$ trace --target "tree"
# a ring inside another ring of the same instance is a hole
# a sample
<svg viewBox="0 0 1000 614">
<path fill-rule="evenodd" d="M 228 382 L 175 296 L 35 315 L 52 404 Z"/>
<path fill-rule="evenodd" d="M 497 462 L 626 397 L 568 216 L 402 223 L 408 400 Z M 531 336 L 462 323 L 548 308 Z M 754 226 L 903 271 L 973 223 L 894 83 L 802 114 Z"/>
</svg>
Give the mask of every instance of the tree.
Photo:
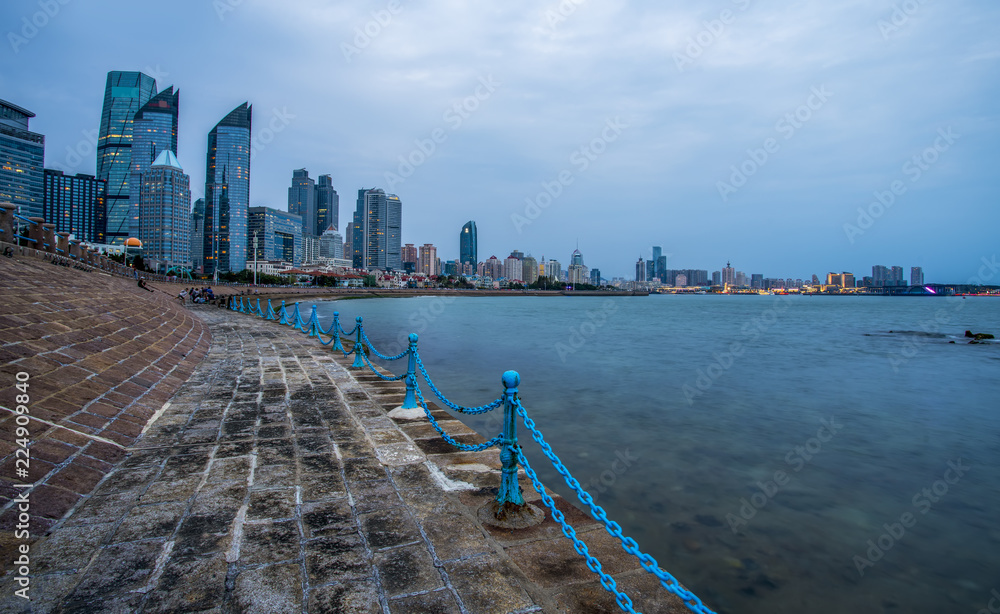
<svg viewBox="0 0 1000 614">
<path fill-rule="evenodd" d="M 377 279 L 375 275 L 365 275 L 363 282 L 364 287 L 377 287 Z"/>
</svg>

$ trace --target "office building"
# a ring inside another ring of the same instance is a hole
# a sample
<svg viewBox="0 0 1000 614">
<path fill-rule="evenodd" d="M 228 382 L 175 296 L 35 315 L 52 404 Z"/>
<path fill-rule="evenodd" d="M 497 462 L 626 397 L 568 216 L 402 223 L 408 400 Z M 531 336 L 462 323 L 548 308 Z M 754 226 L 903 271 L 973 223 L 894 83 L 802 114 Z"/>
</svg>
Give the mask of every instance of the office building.
<svg viewBox="0 0 1000 614">
<path fill-rule="evenodd" d="M 751 274 L 751 281 L 750 285 L 751 289 L 764 289 L 763 280 L 764 279 L 762 274 Z"/>
<path fill-rule="evenodd" d="M 57 232 L 67 232 L 72 234 L 76 239 L 91 243 L 104 243 L 105 228 L 104 224 L 106 183 L 92 175 L 78 174 L 74 176 L 66 175 L 61 171 L 44 168 L 44 184 L 43 207 L 40 214 L 47 222 L 55 224 Z"/>
<path fill-rule="evenodd" d="M 538 261 L 529 254 L 522 259 L 521 258 L 522 280 L 526 285 L 534 284 L 537 280 L 539 275 L 538 268 Z"/>
<path fill-rule="evenodd" d="M 436 247 L 431 244 L 424 244 L 419 249 L 418 272 L 430 277 L 439 275 L 440 271 L 438 267 L 438 261 Z"/>
<path fill-rule="evenodd" d="M 303 229 L 303 235 L 319 235 L 317 228 L 316 193 L 314 179 L 309 178 L 307 169 L 294 169 L 291 186 L 288 190 L 288 212 L 298 216 L 302 219 Z"/>
<path fill-rule="evenodd" d="M 659 280 L 662 272 L 658 268 L 659 261 L 662 257 L 662 248 L 659 246 L 652 246 L 652 258 L 647 263 L 646 269 L 647 281 Z"/>
<path fill-rule="evenodd" d="M 244 103 L 232 111 L 217 124 L 208 135 L 205 196 L 204 273 L 210 275 L 227 272 L 239 273 L 246 268 L 247 242 L 248 232 L 247 219 L 249 203 L 252 105 Z"/>
<path fill-rule="evenodd" d="M 548 278 L 554 281 L 559 281 L 562 275 L 561 263 L 553 259 L 547 261 L 545 267 L 545 273 Z"/>
<path fill-rule="evenodd" d="M 460 235 L 460 256 L 459 261 L 463 264 L 470 264 L 474 266 L 478 263 L 477 229 L 475 221 L 468 221 L 462 228 Z"/>
<path fill-rule="evenodd" d="M 343 250 L 344 243 L 342 237 L 338 231 L 332 225 L 320 236 L 320 241 L 319 252 L 320 258 L 335 259 L 343 259 L 344 255 Z"/>
<path fill-rule="evenodd" d="M 642 283 L 646 281 L 646 266 L 641 256 L 640 256 L 636 264 L 636 271 L 635 278 L 636 282 Z"/>
<path fill-rule="evenodd" d="M 303 261 L 303 246 L 302 219 L 298 215 L 268 207 L 250 207 L 248 211 L 248 261 L 254 260 L 253 245 L 255 230 L 257 240 L 256 257 L 257 261 L 287 261 L 298 267 Z"/>
<path fill-rule="evenodd" d="M 521 282 L 523 272 L 521 259 L 513 253 L 503 261 L 503 277 L 509 282 Z"/>
<path fill-rule="evenodd" d="M 362 268 L 370 270 L 402 270 L 401 245 L 401 200 L 395 194 L 387 194 L 381 189 L 359 189 L 357 204 L 354 214 L 354 224 L 352 242 L 352 259 L 355 268 Z"/>
<path fill-rule="evenodd" d="M 911 267 L 910 280 L 910 286 L 920 286 L 924 285 L 924 275 L 921 267 Z"/>
<path fill-rule="evenodd" d="M 195 201 L 191 214 L 190 235 L 190 257 L 192 264 L 192 271 L 198 273 L 202 273 L 203 261 L 204 239 L 205 202 L 203 198 L 200 198 Z"/>
<path fill-rule="evenodd" d="M 721 285 L 721 272 L 719 271 L 714 271 L 712 274 L 712 285 L 717 286 Z"/>
<path fill-rule="evenodd" d="M 590 281 L 591 285 L 597 286 L 601 286 L 601 273 L 599 268 L 595 268 L 590 271 Z"/>
<path fill-rule="evenodd" d="M 142 174 L 134 174 L 133 178 L 140 177 L 138 237 L 142 243 L 144 259 L 148 264 L 164 271 L 173 266 L 190 267 L 190 223 L 191 197 L 189 176 L 185 174 L 173 152 L 169 150 L 162 150 L 156 159 Z"/>
<path fill-rule="evenodd" d="M 332 183 L 331 174 L 319 175 L 315 190 L 316 224 L 316 234 L 320 235 L 331 227 L 335 230 L 339 230 L 339 196 Z"/>
<path fill-rule="evenodd" d="M 29 119 L 36 116 L 33 112 L 0 99 L 0 202 L 9 202 L 18 207 L 17 213 L 24 217 L 43 217 L 45 176 L 44 161 L 45 136 L 29 131 Z"/>
<path fill-rule="evenodd" d="M 156 95 L 156 80 L 140 72 L 128 71 L 112 71 L 107 74 L 97 148 L 97 178 L 107 182 L 106 210 L 107 244 L 123 244 L 129 233 L 131 150 L 133 142 L 133 121 L 137 112 Z"/>
<path fill-rule="evenodd" d="M 142 176 L 159 157 L 162 152 L 169 151 L 176 157 L 177 144 L 179 101 L 179 90 L 175 93 L 172 85 L 149 100 L 135 113 L 132 124 L 132 143 L 130 149 L 128 236 L 138 237 L 140 220 L 140 200 Z"/>
<path fill-rule="evenodd" d="M 721 277 L 722 285 L 727 286 L 735 286 L 736 282 L 735 274 L 735 270 L 728 261 L 727 264 L 722 270 L 722 275 Z"/>
</svg>

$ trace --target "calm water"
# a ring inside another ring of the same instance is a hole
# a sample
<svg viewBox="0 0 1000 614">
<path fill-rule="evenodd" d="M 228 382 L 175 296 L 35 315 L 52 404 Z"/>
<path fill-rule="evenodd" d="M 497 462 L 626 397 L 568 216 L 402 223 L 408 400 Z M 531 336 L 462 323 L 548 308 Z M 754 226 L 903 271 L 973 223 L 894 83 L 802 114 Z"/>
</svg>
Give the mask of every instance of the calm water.
<svg viewBox="0 0 1000 614">
<path fill-rule="evenodd" d="M 397 352 L 407 332 L 419 332 L 421 354 L 438 386 L 456 402 L 478 406 L 499 396 L 501 372 L 513 368 L 522 374 L 522 401 L 559 456 L 639 545 L 720 613 L 978 613 L 1000 583 L 1000 344 L 968 345 L 962 335 L 966 329 L 1000 335 L 1000 299 L 824 297 L 652 296 L 609 299 L 557 297 L 359 300 L 322 304 L 319 311 L 325 326 L 335 308 L 348 323 L 361 314 L 372 342 Z M 521 426 L 520 438 L 545 483 L 564 495 L 571 494 Z M 491 437 L 499 430 L 498 422 L 468 422 Z"/>
</svg>

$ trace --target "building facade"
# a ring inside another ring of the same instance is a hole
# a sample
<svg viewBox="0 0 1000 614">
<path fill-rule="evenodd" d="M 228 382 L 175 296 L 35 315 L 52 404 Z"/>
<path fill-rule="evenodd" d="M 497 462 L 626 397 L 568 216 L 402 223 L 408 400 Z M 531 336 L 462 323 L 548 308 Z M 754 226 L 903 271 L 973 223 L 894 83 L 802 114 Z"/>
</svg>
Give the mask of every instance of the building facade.
<svg viewBox="0 0 1000 614">
<path fill-rule="evenodd" d="M 163 151 L 169 151 L 176 155 L 177 147 L 179 91 L 175 92 L 172 86 L 159 93 L 143 105 L 135 114 L 132 124 L 133 137 L 130 153 L 129 200 L 129 236 L 139 237 L 142 176 Z"/>
<path fill-rule="evenodd" d="M 74 176 L 65 175 L 61 170 L 44 169 L 44 184 L 43 207 L 41 214 L 45 221 L 56 225 L 55 232 L 69 232 L 81 241 L 98 244 L 104 243 L 106 183 L 92 175 L 78 174 Z"/>
<path fill-rule="evenodd" d="M 355 268 L 361 268 L 371 270 L 402 270 L 401 237 L 401 200 L 395 194 L 387 194 L 381 189 L 359 189 L 357 205 L 353 220 L 352 259 Z"/>
<path fill-rule="evenodd" d="M 173 266 L 190 267 L 190 223 L 191 197 L 189 176 L 184 173 L 173 152 L 169 150 L 163 150 L 148 168 L 140 175 L 132 175 L 141 179 L 138 216 L 139 220 L 138 237 L 143 245 L 144 259 L 164 264 L 164 270 Z"/>
<path fill-rule="evenodd" d="M 537 260 L 529 254 L 522 259 L 521 258 L 522 270 L 522 281 L 527 285 L 535 283 L 539 276 L 539 269 Z"/>
<path fill-rule="evenodd" d="M 320 237 L 320 244 L 319 251 L 320 258 L 342 259 L 344 257 L 343 250 L 344 243 L 342 237 L 335 227 L 331 225 Z"/>
<path fill-rule="evenodd" d="M 298 216 L 302 219 L 303 229 L 303 235 L 319 235 L 316 229 L 317 222 L 316 209 L 316 192 L 314 180 L 309 177 L 307 169 L 294 169 L 291 184 L 288 190 L 288 212 Z"/>
<path fill-rule="evenodd" d="M 190 255 L 193 272 L 202 273 L 203 269 L 204 238 L 205 234 L 204 222 L 205 218 L 205 202 L 203 198 L 200 198 L 195 201 L 191 214 L 190 235 Z"/>
<path fill-rule="evenodd" d="M 18 207 L 18 214 L 24 217 L 43 217 L 45 181 L 44 158 L 44 136 L 29 131 L 29 121 L 35 114 L 14 104 L 0 100 L 0 201 L 9 202 Z"/>
<path fill-rule="evenodd" d="M 244 103 L 232 111 L 216 125 L 208 135 L 205 196 L 205 226 L 203 254 L 204 273 L 212 275 L 218 272 L 239 272 L 246 268 L 249 197 L 252 106 Z"/>
<path fill-rule="evenodd" d="M 418 263 L 418 267 L 417 271 L 429 277 L 440 275 L 441 273 L 438 267 L 437 248 L 432 244 L 425 244 L 419 247 Z"/>
<path fill-rule="evenodd" d="M 459 262 L 463 264 L 470 264 L 474 266 L 478 263 L 478 244 L 476 223 L 473 221 L 468 221 L 462 228 L 460 235 L 460 255 Z"/>
<path fill-rule="evenodd" d="M 922 267 L 911 267 L 910 278 L 910 286 L 920 286 L 924 285 L 924 275 Z"/>
<path fill-rule="evenodd" d="M 339 230 L 339 196 L 332 183 L 332 175 L 327 174 L 318 176 L 318 181 L 315 187 L 316 229 L 315 234 L 320 235 L 331 227 L 335 230 Z"/>
<path fill-rule="evenodd" d="M 128 71 L 112 71 L 107 74 L 97 148 L 97 178 L 107 182 L 106 213 L 106 242 L 110 244 L 122 244 L 128 236 L 129 230 L 131 155 L 135 114 L 156 94 L 156 80 L 140 72 Z"/>
<path fill-rule="evenodd" d="M 646 266 L 641 256 L 640 256 L 635 266 L 635 278 L 636 282 L 642 282 L 646 281 Z"/>
<path fill-rule="evenodd" d="M 254 232 L 257 240 L 256 261 L 287 261 L 298 267 L 303 261 L 303 245 L 302 220 L 300 216 L 268 207 L 250 207 L 248 211 L 248 263 L 254 259 Z"/>
</svg>

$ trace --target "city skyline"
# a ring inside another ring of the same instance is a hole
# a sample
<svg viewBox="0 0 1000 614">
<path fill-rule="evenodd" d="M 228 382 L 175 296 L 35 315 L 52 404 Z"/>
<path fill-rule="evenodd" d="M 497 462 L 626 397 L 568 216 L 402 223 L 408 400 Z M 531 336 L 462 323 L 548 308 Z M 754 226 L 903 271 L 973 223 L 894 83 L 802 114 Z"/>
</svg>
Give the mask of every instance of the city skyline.
<svg viewBox="0 0 1000 614">
<path fill-rule="evenodd" d="M 934 280 L 965 281 L 995 256 L 997 221 L 993 175 L 998 127 L 994 104 L 1000 52 L 992 34 L 1000 9 L 985 1 L 956 6 L 919 4 L 915 12 L 895 15 L 892 3 L 847 7 L 808 2 L 778 11 L 742 0 L 717 6 L 575 5 L 564 16 L 557 5 L 506 4 L 491 15 L 433 7 L 374 8 L 295 2 L 276 7 L 226 1 L 145 8 L 113 1 L 101 6 L 62 4 L 44 27 L 26 36 L 18 26 L 40 9 L 37 2 L 8 2 L 2 10 L 11 31 L 0 74 L 5 99 L 34 112 L 31 131 L 46 135 L 46 168 L 94 175 L 103 83 L 108 71 L 145 71 L 163 88 L 185 89 L 177 157 L 191 175 L 192 199 L 202 198 L 204 136 L 221 116 L 245 99 L 255 105 L 250 205 L 284 208 L 290 170 L 305 167 L 328 173 L 341 191 L 377 185 L 408 203 L 402 241 L 443 246 L 451 260 L 453 229 L 472 217 L 481 226 L 480 252 L 504 255 L 511 245 L 532 245 L 535 253 L 567 255 L 577 241 L 606 278 L 631 276 L 637 245 L 659 244 L 681 266 L 702 266 L 732 257 L 747 269 L 797 277 L 842 270 L 862 271 L 879 261 L 922 266 Z M 641 223 L 626 233 L 613 232 L 627 201 Z M 240 61 L 209 69 L 203 59 L 239 47 Z M 97 27 L 117 32 L 115 46 L 86 44 Z M 192 44 L 179 47 L 173 42 L 179 32 Z M 245 39 L 270 41 L 246 49 Z M 47 66 L 60 65 L 58 83 Z M 156 29 L 135 27 L 152 20 Z"/>
</svg>

